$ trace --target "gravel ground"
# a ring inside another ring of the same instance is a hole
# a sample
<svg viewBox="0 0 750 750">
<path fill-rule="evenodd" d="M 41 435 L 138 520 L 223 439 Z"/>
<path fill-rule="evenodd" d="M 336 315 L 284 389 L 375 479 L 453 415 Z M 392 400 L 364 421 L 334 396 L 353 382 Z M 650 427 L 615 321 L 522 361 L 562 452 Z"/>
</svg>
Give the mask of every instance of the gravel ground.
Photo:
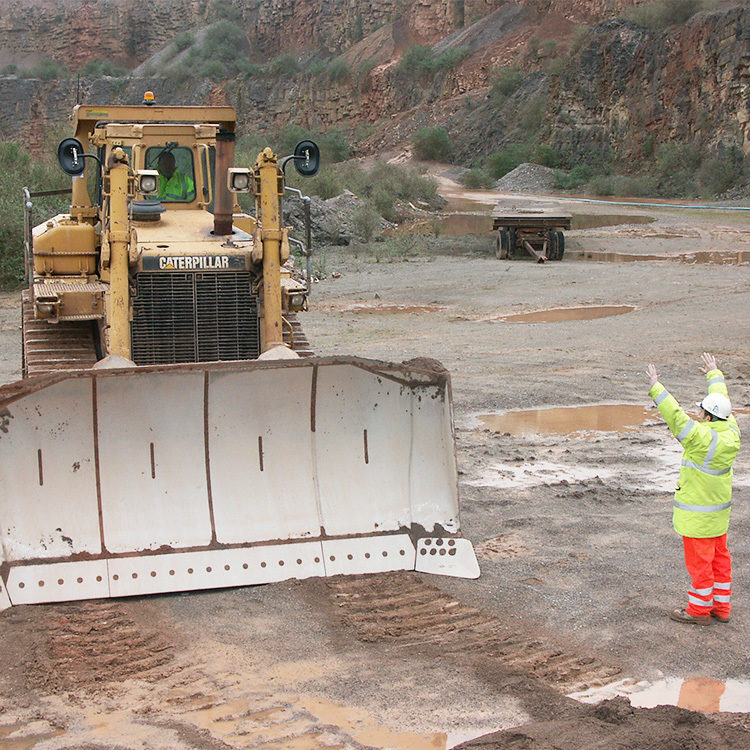
<svg viewBox="0 0 750 750">
<path fill-rule="evenodd" d="M 327 278 L 315 285 L 304 326 L 319 354 L 351 354 L 395 361 L 421 356 L 438 358 L 452 372 L 463 530 L 477 548 L 483 577 L 476 581 L 421 577 L 294 582 L 250 588 L 138 599 L 14 608 L 0 615 L 2 685 L 0 689 L 0 745 L 45 747 L 264 748 L 362 747 L 437 748 L 499 729 L 510 731 L 471 742 L 468 747 L 580 747 L 581 737 L 605 747 L 678 747 L 688 735 L 719 747 L 747 745 L 748 714 L 712 720 L 680 709 L 632 710 L 620 699 L 597 711 L 564 698 L 562 662 L 604 677 L 587 683 L 659 677 L 750 679 L 746 650 L 750 624 L 747 596 L 750 583 L 750 460 L 745 449 L 737 459 L 730 546 L 734 554 L 735 606 L 731 623 L 693 630 L 667 620 L 668 610 L 683 604 L 687 585 L 679 539 L 672 530 L 670 503 L 680 452 L 655 413 L 637 431 L 515 437 L 483 428 L 478 415 L 507 410 L 608 403 L 648 404 L 644 365 L 653 360 L 670 390 L 686 405 L 696 400 L 705 386 L 698 368 L 700 351 L 713 351 L 725 373 L 741 429 L 750 429 L 750 318 L 750 265 L 676 262 L 689 251 L 733 251 L 750 248 L 750 230 L 733 216 L 691 216 L 664 210 L 651 225 L 582 229 L 569 234 L 582 256 L 544 265 L 479 257 L 425 256 L 398 262 L 343 250 L 326 251 Z M 444 631 L 379 628 L 404 592 L 422 614 L 440 600 L 483 621 L 467 637 Z M 616 317 L 553 323 L 510 323 L 499 319 L 507 314 L 581 305 L 631 305 L 634 311 Z M 18 376 L 17 294 L 0 297 L 0 375 L 5 381 Z M 585 252 L 618 252 L 625 245 L 632 254 L 663 255 L 673 260 L 614 263 L 584 261 Z M 356 617 L 346 602 L 353 598 L 367 603 Z M 489 192 L 461 198 L 489 205 Z"/>
</svg>

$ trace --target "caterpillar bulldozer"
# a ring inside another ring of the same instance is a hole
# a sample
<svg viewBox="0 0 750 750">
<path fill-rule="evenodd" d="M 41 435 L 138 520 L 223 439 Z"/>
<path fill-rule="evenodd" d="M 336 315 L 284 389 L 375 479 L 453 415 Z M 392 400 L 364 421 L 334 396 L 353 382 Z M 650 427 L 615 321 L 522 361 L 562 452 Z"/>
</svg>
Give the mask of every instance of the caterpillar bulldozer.
<svg viewBox="0 0 750 750">
<path fill-rule="evenodd" d="M 33 227 L 31 191 L 25 190 L 27 229 L 24 247 L 28 287 L 22 295 L 23 379 L 0 387 L 0 606 L 227 587 L 299 578 L 410 569 L 469 578 L 480 575 L 473 548 L 460 534 L 450 378 L 438 362 L 420 359 L 396 365 L 352 356 L 314 357 L 296 316 L 307 308 L 308 281 L 294 276 L 286 263 L 293 240 L 282 220 L 282 198 L 294 189 L 285 187 L 285 167 L 290 160 L 304 176 L 314 174 L 320 162 L 316 145 L 308 140 L 283 160 L 266 147 L 251 167 L 234 167 L 235 113 L 231 107 L 158 107 L 148 95 L 141 106 L 75 106 L 75 136 L 60 143 L 57 159 L 72 179 L 70 211 Z M 242 212 L 235 197 L 243 191 L 254 195 L 255 215 Z M 302 252 L 310 256 L 309 228 Z"/>
</svg>

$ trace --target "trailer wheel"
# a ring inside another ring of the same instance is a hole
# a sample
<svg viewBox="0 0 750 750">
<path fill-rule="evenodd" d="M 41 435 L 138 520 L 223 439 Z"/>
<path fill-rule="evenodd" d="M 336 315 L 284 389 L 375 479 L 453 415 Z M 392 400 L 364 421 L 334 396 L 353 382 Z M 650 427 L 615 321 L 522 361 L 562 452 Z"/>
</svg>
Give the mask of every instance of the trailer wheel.
<svg viewBox="0 0 750 750">
<path fill-rule="evenodd" d="M 506 231 L 507 235 L 507 250 L 506 257 L 510 259 L 514 258 L 516 254 L 517 237 L 515 229 L 510 229 Z"/>
<path fill-rule="evenodd" d="M 549 256 L 550 260 L 562 260 L 564 253 L 565 245 L 563 232 L 559 230 L 550 230 L 548 234 L 550 252 L 549 250 Z"/>
<path fill-rule="evenodd" d="M 507 230 L 501 230 L 497 233 L 496 242 L 496 257 L 499 259 L 504 259 L 509 257 L 510 240 L 509 231 Z"/>
</svg>

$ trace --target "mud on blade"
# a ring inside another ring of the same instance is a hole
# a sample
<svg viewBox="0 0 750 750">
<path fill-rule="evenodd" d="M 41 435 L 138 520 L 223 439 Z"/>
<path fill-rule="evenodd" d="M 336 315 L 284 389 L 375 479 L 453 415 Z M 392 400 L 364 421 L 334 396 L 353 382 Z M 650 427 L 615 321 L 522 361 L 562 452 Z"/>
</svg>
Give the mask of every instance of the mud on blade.
<svg viewBox="0 0 750 750">
<path fill-rule="evenodd" d="M 242 585 L 316 576 L 408 569 L 470 577 L 480 574 L 470 542 L 459 537 L 457 485 L 449 375 L 433 362 L 397 365 L 354 358 L 316 358 L 304 360 L 204 364 L 75 371 L 20 381 L 0 389 L 0 536 L 2 547 L 0 606 Z"/>
</svg>

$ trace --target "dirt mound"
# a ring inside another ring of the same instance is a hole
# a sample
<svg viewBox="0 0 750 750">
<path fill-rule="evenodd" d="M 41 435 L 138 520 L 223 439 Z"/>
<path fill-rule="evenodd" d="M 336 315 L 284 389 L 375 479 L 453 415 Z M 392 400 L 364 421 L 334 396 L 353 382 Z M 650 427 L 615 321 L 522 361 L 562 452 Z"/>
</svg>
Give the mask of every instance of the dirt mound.
<svg viewBox="0 0 750 750">
<path fill-rule="evenodd" d="M 558 750 L 579 750 L 583 748 L 638 748 L 642 750 L 677 750 L 690 747 L 750 747 L 750 733 L 740 728 L 723 725 L 700 713 L 665 705 L 652 709 L 638 709 L 631 707 L 626 698 L 618 698 L 593 707 L 584 709 L 578 718 L 564 720 L 535 722 L 519 727 L 491 734 L 457 746 L 463 750 L 479 749 L 488 750 L 530 750 L 534 748 L 554 748 Z"/>
<path fill-rule="evenodd" d="M 508 192 L 529 193 L 550 192 L 554 187 L 554 170 L 537 164 L 529 163 L 523 163 L 497 181 L 494 186 L 496 189 Z"/>
</svg>

